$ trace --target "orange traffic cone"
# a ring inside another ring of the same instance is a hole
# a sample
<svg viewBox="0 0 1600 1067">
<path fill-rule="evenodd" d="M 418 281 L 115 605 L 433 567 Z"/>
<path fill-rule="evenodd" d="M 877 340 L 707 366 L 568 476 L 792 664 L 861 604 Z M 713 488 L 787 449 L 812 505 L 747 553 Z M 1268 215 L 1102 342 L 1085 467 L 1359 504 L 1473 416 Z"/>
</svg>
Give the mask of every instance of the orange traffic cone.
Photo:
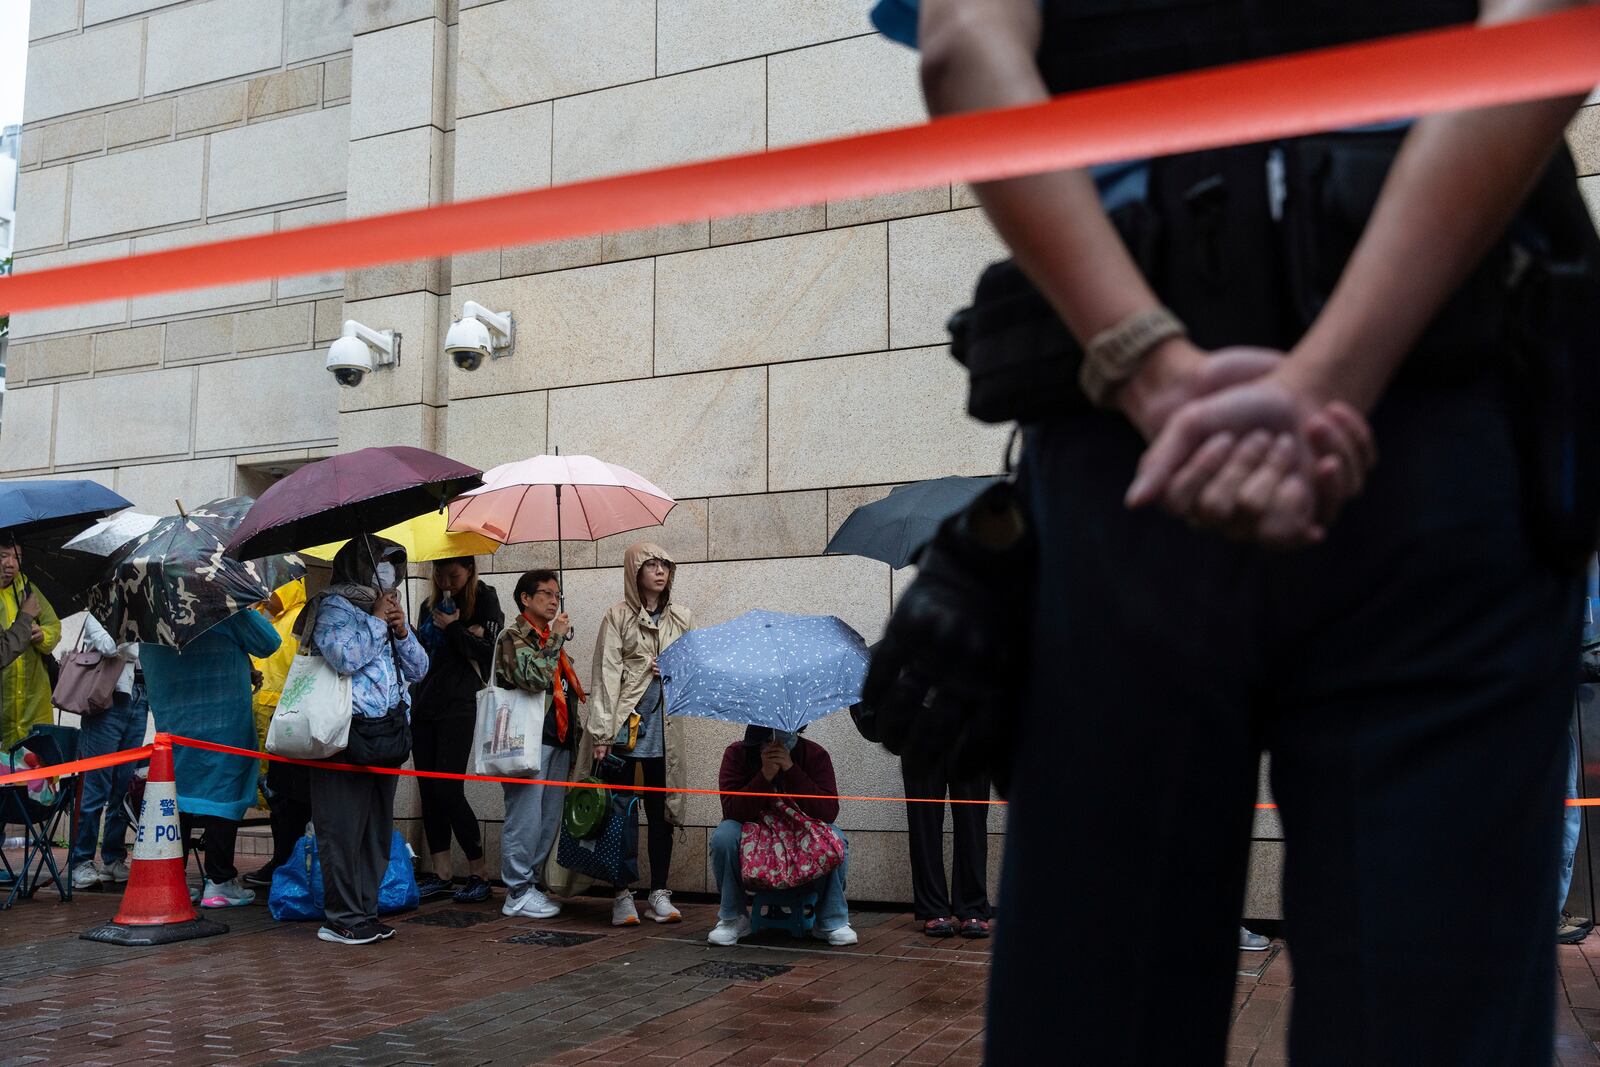
<svg viewBox="0 0 1600 1067">
<path fill-rule="evenodd" d="M 84 932 L 81 939 L 132 946 L 153 946 L 225 933 L 229 928 L 223 923 L 197 917 L 186 883 L 183 845 L 179 824 L 171 742 L 159 735 L 154 743 L 127 887 L 119 910 L 113 921 Z"/>
</svg>

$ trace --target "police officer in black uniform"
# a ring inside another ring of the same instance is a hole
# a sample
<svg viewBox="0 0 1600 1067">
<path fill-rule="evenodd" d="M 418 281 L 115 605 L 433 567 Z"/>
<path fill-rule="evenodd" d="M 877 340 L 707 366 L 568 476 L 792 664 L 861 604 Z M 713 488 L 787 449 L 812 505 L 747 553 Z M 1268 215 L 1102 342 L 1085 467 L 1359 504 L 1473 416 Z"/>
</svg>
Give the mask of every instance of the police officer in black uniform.
<svg viewBox="0 0 1600 1067">
<path fill-rule="evenodd" d="M 1136 209 L 1111 222 L 1108 183 L 1077 171 L 992 183 L 977 190 L 990 217 L 1079 350 L 1053 409 L 1029 399 L 1021 482 L 1038 551 L 1026 691 L 1009 761 L 1010 811 L 988 1029 L 989 1063 L 1220 1063 L 1224 1060 L 1259 756 L 1267 750 L 1284 829 L 1283 905 L 1296 982 L 1289 1051 L 1297 1064 L 1548 1064 L 1552 1060 L 1553 954 L 1550 932 L 1582 555 L 1594 544 L 1600 482 L 1597 370 L 1600 246 L 1580 201 L 1561 132 L 1580 101 L 1568 98 L 1156 160 L 1133 167 Z M 1050 94 L 1451 24 L 1502 21 L 1577 5 L 1556 0 L 920 0 L 924 88 L 933 114 L 1032 102 Z M 979 635 L 939 621 L 938 578 L 900 606 L 868 683 L 886 738 L 970 730 L 977 702 L 948 699 Z"/>
</svg>

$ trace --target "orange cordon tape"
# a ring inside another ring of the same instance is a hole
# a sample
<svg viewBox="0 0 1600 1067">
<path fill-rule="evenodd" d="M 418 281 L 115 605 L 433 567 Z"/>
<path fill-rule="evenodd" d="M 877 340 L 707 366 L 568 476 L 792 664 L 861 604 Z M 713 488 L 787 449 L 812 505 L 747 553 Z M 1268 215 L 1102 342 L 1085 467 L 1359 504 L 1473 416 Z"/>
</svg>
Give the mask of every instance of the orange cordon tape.
<svg viewBox="0 0 1600 1067">
<path fill-rule="evenodd" d="M 785 793 L 643 786 L 478 775 L 399 768 L 375 767 L 334 762 L 293 759 L 266 752 L 157 732 L 151 746 L 0 776 L 0 786 L 98 769 L 149 758 L 155 746 L 180 746 L 238 756 L 254 760 L 262 759 L 330 770 L 449 780 L 495 782 L 524 785 L 536 784 L 572 788 L 601 788 L 617 791 L 653 792 L 724 796 L 781 797 L 792 799 L 821 799 L 845 801 L 895 801 L 989 805 L 1005 805 L 1003 799 L 942 801 L 926 798 Z"/>
<path fill-rule="evenodd" d="M 0 776 L 0 786 L 19 784 L 38 779 L 92 771 L 149 758 L 157 745 L 188 747 L 254 759 L 262 759 L 323 769 L 426 778 L 546 785 L 570 788 L 602 788 L 622 791 L 679 793 L 701 795 L 769 797 L 779 796 L 791 799 L 833 799 L 841 801 L 876 801 L 995 805 L 1007 805 L 1005 799 L 971 800 L 848 795 L 803 794 L 600 784 L 581 782 L 487 776 L 397 768 L 388 768 L 295 759 L 264 752 L 158 732 L 152 744 L 133 749 Z M 1566 806 L 1583 807 L 1600 806 L 1600 798 L 1578 798 L 1565 800 Z M 1256 803 L 1256 810 L 1274 810 L 1279 806 L 1272 803 Z"/>
<path fill-rule="evenodd" d="M 1399 118 L 1588 92 L 1600 81 L 1600 5 L 1518 22 L 1432 31 L 1071 94 L 1037 105 L 964 114 L 899 129 L 488 198 L 0 278 L 0 314 L 267 278 L 331 271 L 801 206 L 828 200 L 883 194 L 950 182 L 975 182 L 1296 135 Z"/>
<path fill-rule="evenodd" d="M 20 784 L 41 779 L 88 772 L 146 759 L 153 753 L 153 745 L 146 745 L 138 748 L 46 766 L 0 775 L 0 786 Z"/>
</svg>

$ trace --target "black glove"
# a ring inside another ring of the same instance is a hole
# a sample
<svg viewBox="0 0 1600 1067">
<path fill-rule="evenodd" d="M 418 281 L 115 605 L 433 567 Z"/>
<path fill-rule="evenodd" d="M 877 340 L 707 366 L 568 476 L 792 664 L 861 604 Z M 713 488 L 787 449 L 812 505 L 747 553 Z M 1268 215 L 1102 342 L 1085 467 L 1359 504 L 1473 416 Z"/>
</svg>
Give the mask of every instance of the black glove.
<svg viewBox="0 0 1600 1067">
<path fill-rule="evenodd" d="M 946 520 L 920 557 L 918 579 L 904 592 L 872 657 L 862 701 L 884 746 L 912 766 L 948 765 L 958 781 L 987 772 L 1003 795 L 1008 785 L 1014 727 L 1024 693 L 1035 569 L 1035 546 L 1013 484 L 1002 482 L 985 491 L 969 508 Z"/>
</svg>

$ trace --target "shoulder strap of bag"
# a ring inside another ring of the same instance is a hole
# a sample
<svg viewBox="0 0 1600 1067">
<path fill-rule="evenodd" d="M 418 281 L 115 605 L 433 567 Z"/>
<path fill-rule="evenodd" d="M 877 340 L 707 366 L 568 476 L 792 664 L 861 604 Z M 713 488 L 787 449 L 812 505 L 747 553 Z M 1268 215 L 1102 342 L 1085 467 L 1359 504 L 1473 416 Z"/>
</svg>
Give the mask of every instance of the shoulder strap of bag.
<svg viewBox="0 0 1600 1067">
<path fill-rule="evenodd" d="M 498 656 L 500 642 L 514 633 L 508 628 L 501 630 L 491 621 L 487 625 L 488 630 L 491 634 L 491 649 L 489 678 L 487 684 L 489 688 L 499 688 L 497 676 Z M 480 686 L 485 684 L 482 671 L 477 662 L 474 658 L 468 657 L 471 664 L 480 682 Z"/>
</svg>

